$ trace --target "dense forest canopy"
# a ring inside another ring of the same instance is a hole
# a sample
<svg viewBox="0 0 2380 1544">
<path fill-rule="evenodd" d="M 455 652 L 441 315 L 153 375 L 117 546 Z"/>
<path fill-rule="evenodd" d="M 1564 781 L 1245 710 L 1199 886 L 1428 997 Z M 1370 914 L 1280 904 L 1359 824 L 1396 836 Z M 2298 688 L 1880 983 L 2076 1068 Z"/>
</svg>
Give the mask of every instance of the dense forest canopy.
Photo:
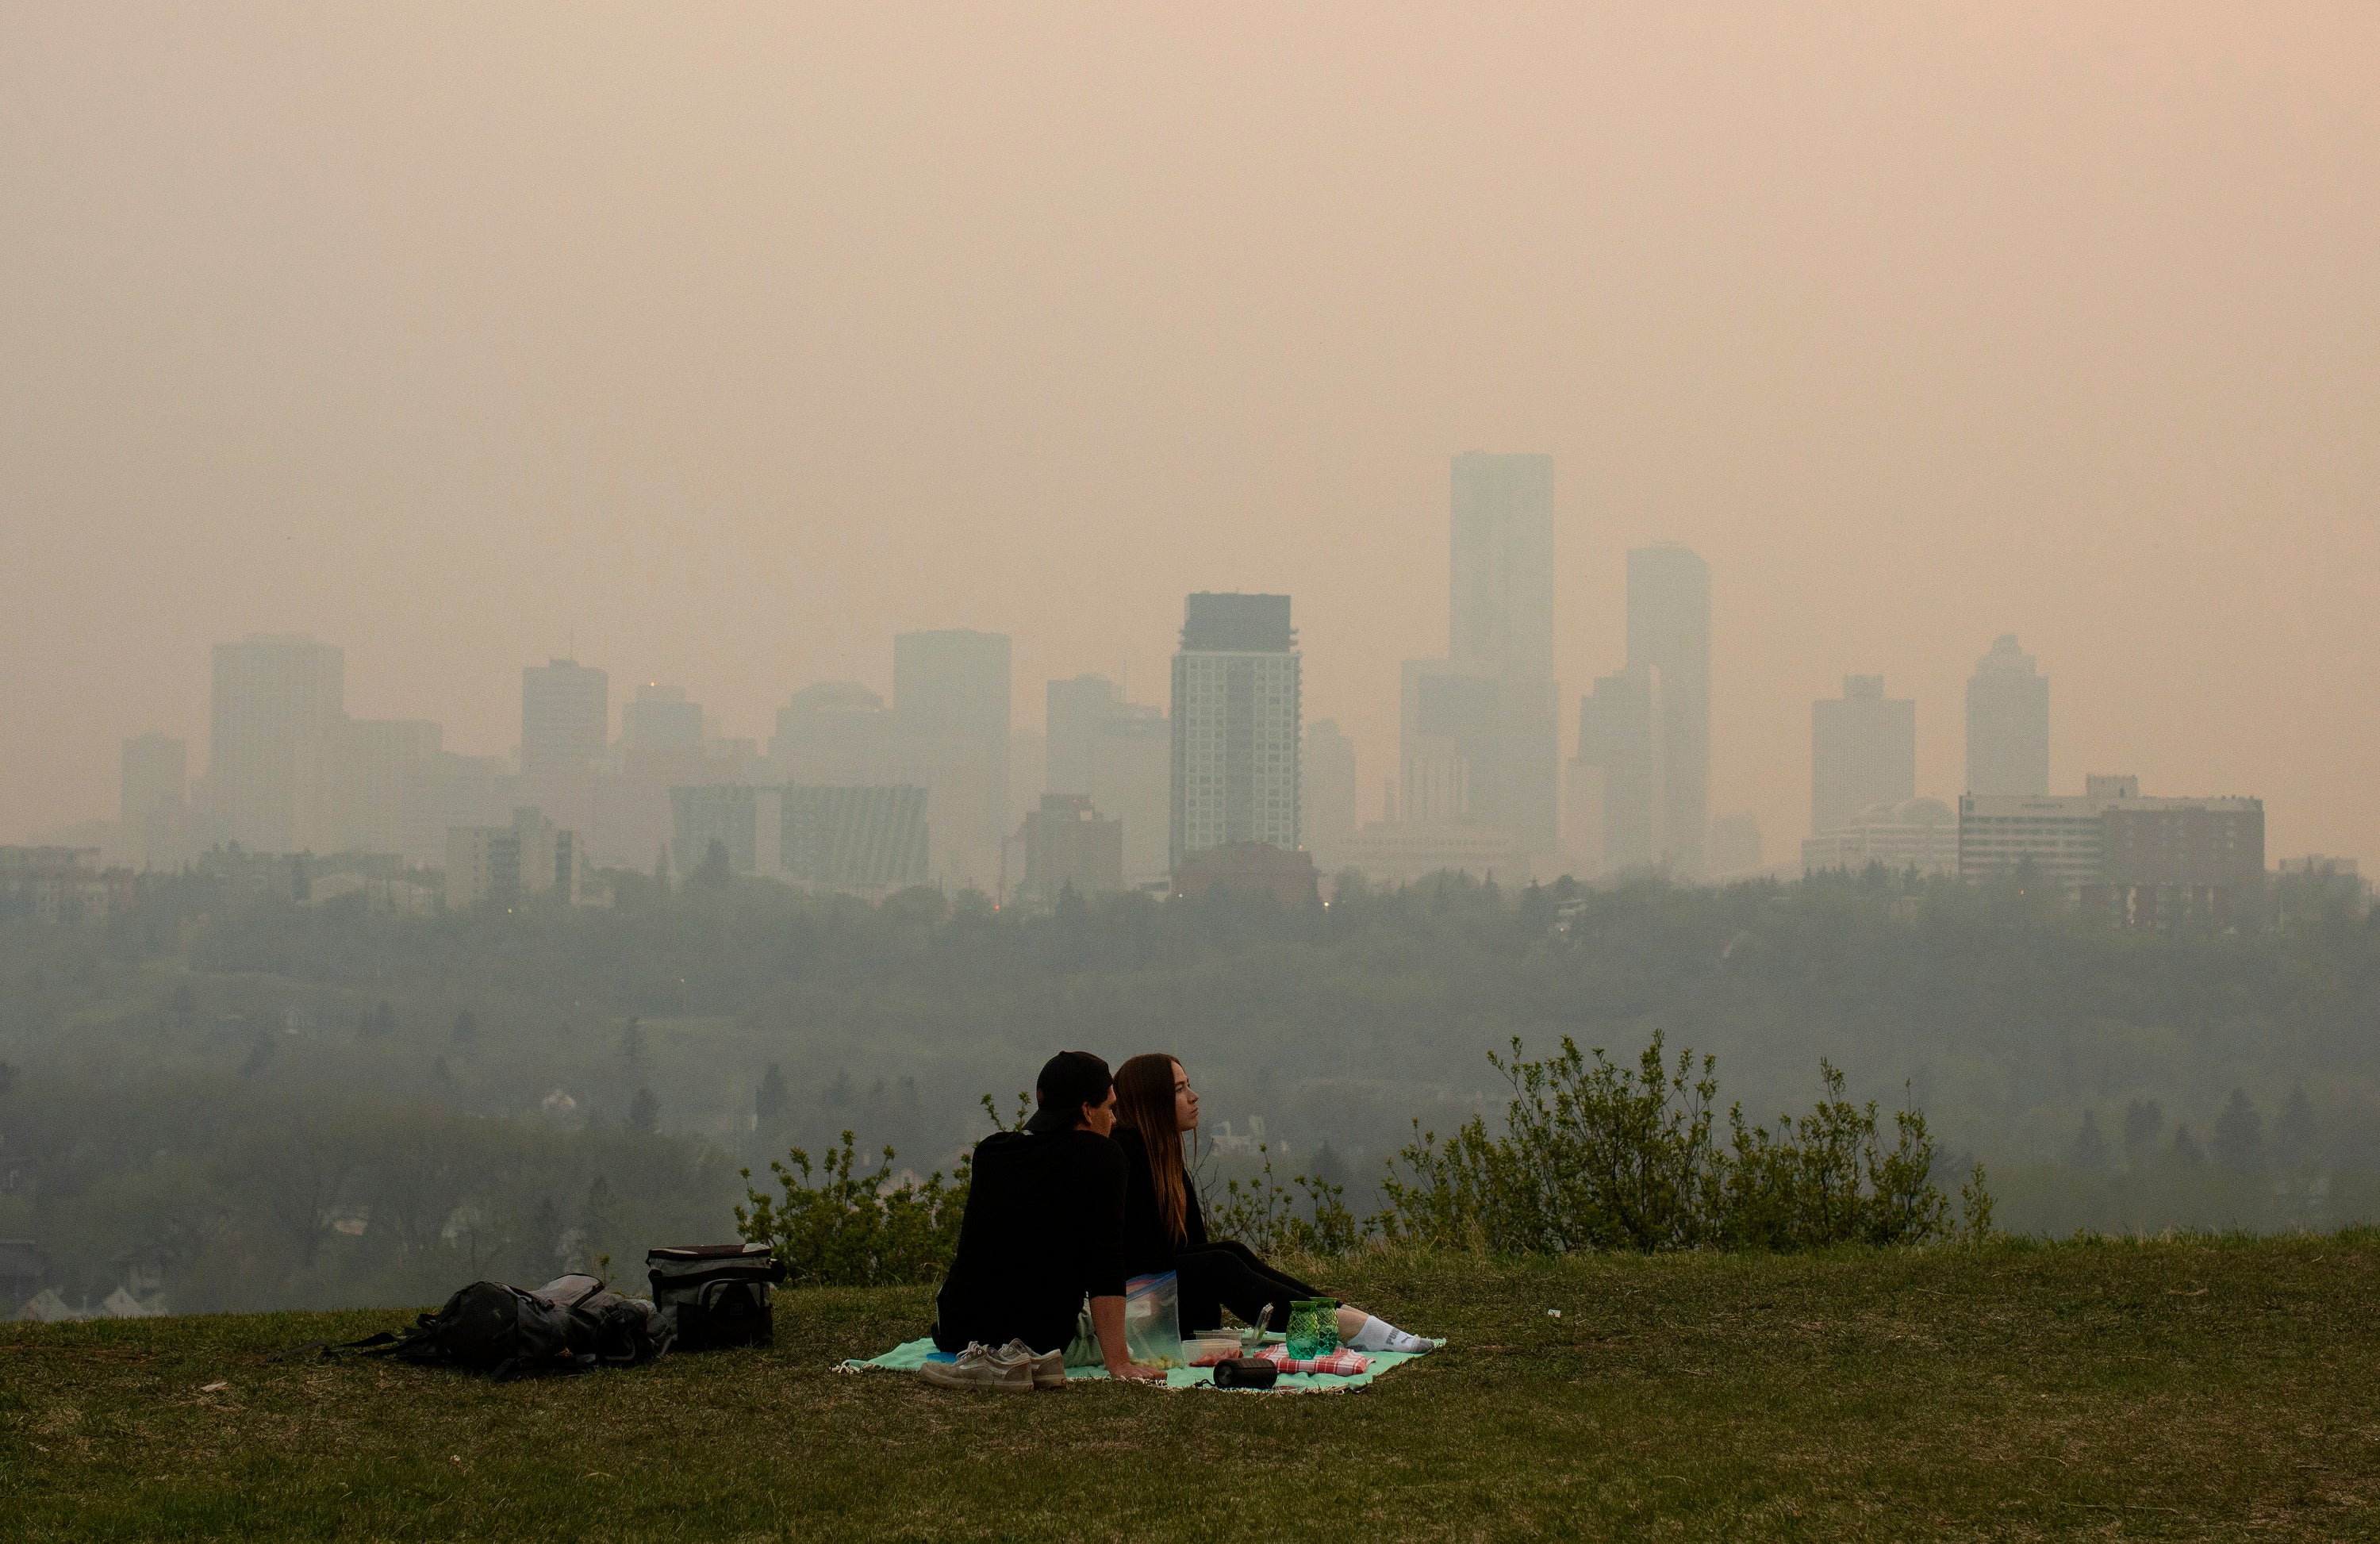
<svg viewBox="0 0 2380 1544">
<path fill-rule="evenodd" d="M 1718 1057 L 1722 1097 L 1759 1119 L 1811 1102 L 1822 1057 L 1847 1072 L 1852 1097 L 1925 1111 L 1948 1161 L 1981 1158 L 2003 1193 L 2002 1223 L 2038 1230 L 2346 1220 L 2380 1170 L 2380 936 L 2351 885 L 2292 880 L 2236 930 L 2124 930 L 2093 923 L 2022 882 L 1982 887 L 1874 871 L 1785 885 L 1496 888 L 1451 876 L 1388 894 L 1343 880 L 1328 907 L 1239 895 L 1074 897 L 1038 916 L 920 889 L 873 906 L 749 881 L 670 886 L 620 873 L 613 907 L 413 918 L 367 916 L 353 900 L 232 911 L 195 878 L 146 881 L 140 910 L 101 931 L 0 920 L 0 1143 L 19 1179 L 0 1196 L 0 1236 L 35 1239 L 73 1285 L 103 1292 L 128 1271 L 164 1280 L 176 1307 L 420 1298 L 473 1273 L 522 1274 L 730 1232 L 737 1167 L 854 1129 L 864 1150 L 894 1146 L 899 1168 L 946 1167 L 984 1125 L 979 1096 L 1010 1101 L 1053 1049 L 1180 1054 L 1205 1095 L 1215 1173 L 1247 1167 L 1257 1122 L 1279 1167 L 1329 1172 L 1360 1205 L 1415 1120 L 1440 1128 L 1504 1097 L 1486 1053 L 1512 1040 L 1548 1050 L 1564 1035 L 1629 1056 L 1653 1035 Z"/>
</svg>

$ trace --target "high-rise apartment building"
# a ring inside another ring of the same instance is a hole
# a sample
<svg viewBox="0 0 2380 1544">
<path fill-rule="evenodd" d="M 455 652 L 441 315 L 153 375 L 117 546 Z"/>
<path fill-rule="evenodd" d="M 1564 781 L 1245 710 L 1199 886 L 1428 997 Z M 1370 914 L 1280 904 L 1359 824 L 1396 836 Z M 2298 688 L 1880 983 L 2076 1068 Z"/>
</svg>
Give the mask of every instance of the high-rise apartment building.
<svg viewBox="0 0 2380 1544">
<path fill-rule="evenodd" d="M 1709 567 L 1700 556 L 1677 542 L 1630 550 L 1627 560 L 1627 661 L 1630 671 L 1655 673 L 1661 752 L 1658 824 L 1652 842 L 1655 859 L 1686 877 L 1700 877 L 1705 871 L 1710 756 L 1711 593 Z"/>
<path fill-rule="evenodd" d="M 213 646 L 209 791 L 216 830 L 252 852 L 295 853 L 323 845 L 324 789 L 332 728 L 344 715 L 344 651 L 305 635 L 257 635 Z"/>
<path fill-rule="evenodd" d="M 329 791 L 330 848 L 340 851 L 387 854 L 402 853 L 405 845 L 405 791 L 408 773 L 441 753 L 442 725 L 431 721 L 342 720 L 333 729 Z"/>
<path fill-rule="evenodd" d="M 1968 683 L 1966 699 L 1966 781 L 1968 793 L 1985 796 L 2046 796 L 2048 786 L 2049 681 L 2037 671 L 2034 657 L 2022 651 L 2017 636 L 2006 633 L 1998 638 Z"/>
<path fill-rule="evenodd" d="M 1915 797 L 1915 701 L 1888 699 L 1881 675 L 1846 675 L 1840 699 L 1815 700 L 1812 712 L 1812 833 L 1817 836 L 1841 830 L 1873 807 L 1897 805 Z"/>
<path fill-rule="evenodd" d="M 1290 851 L 1300 848 L 1299 794 L 1301 663 L 1287 595 L 1199 593 L 1187 597 L 1181 646 L 1172 662 L 1171 868 L 1178 875 L 1191 854 L 1231 845 L 1256 844 Z"/>
<path fill-rule="evenodd" d="M 945 873 L 962 873 L 987 886 L 996 874 L 998 847 L 1008 833 L 1012 665 L 1010 636 L 963 628 L 898 634 L 895 638 L 893 710 L 900 736 L 943 768 L 934 777 L 904 779 L 927 783 L 936 794 L 932 819 L 940 865 Z"/>
<path fill-rule="evenodd" d="M 1322 856 L 1317 862 L 1331 862 L 1356 830 L 1357 770 L 1354 742 L 1341 731 L 1335 720 L 1318 720 L 1305 725 L 1301 760 L 1301 828 L 1306 845 Z"/>
<path fill-rule="evenodd" d="M 1559 764 L 1553 657 L 1552 461 L 1548 456 L 1467 453 L 1451 458 L 1450 475 L 1450 638 L 1445 659 L 1406 662 L 1399 757 L 1406 821 L 1484 824 L 1507 832 L 1524 849 L 1550 852 L 1556 845 L 1559 823 Z"/>
</svg>

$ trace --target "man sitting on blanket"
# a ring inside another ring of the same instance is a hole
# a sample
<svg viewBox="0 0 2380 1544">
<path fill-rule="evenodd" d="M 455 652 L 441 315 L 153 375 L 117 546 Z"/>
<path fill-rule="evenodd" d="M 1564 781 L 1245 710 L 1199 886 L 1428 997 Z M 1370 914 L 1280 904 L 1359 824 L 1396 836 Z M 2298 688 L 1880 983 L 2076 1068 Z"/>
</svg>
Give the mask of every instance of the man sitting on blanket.
<svg viewBox="0 0 2380 1544">
<path fill-rule="evenodd" d="M 994 1132 L 973 1149 L 971 1185 L 953 1260 L 939 1296 L 935 1343 L 942 1351 L 961 1354 L 956 1363 L 928 1363 L 927 1380 L 956 1386 L 1017 1388 L 1015 1362 L 1030 1357 L 1030 1387 L 1063 1384 L 1063 1357 L 1087 1294 L 1104 1363 L 1111 1377 L 1162 1380 L 1163 1369 L 1132 1364 L 1126 1352 L 1122 1240 L 1125 1179 L 1124 1157 L 1110 1137 L 1116 1120 L 1113 1079 L 1104 1060 L 1082 1052 L 1064 1052 L 1050 1059 L 1037 1078 L 1038 1111 L 1021 1132 Z"/>
</svg>

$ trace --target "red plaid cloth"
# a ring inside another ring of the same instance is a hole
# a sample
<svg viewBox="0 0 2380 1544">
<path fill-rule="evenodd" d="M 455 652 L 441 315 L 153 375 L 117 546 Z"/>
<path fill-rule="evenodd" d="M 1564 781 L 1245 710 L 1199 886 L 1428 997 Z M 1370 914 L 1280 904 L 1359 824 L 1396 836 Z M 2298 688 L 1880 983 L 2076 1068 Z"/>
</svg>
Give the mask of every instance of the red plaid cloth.
<svg viewBox="0 0 2380 1544">
<path fill-rule="evenodd" d="M 1264 1347 L 1255 1355 L 1272 1362 L 1286 1373 L 1320 1373 L 1340 1376 L 1354 1376 L 1368 1371 L 1369 1360 L 1365 1355 L 1342 1346 L 1324 1357 L 1309 1359 L 1291 1358 L 1285 1344 L 1277 1343 Z"/>
</svg>

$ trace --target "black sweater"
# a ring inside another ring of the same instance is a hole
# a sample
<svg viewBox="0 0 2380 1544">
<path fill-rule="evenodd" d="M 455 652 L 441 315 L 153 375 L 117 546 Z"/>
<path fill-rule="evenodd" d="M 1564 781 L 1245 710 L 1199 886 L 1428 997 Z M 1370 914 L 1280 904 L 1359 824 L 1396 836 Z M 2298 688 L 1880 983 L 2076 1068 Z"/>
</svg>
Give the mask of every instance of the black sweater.
<svg viewBox="0 0 2380 1544">
<path fill-rule="evenodd" d="M 1124 1159 L 1113 1142 L 1087 1130 L 1038 1136 L 1002 1131 L 987 1137 L 975 1148 L 969 1194 L 953 1263 L 940 1294 L 935 1341 L 945 1351 L 959 1351 L 973 1340 L 996 1348 L 1017 1337 L 1038 1353 L 1065 1348 L 1073 1337 L 1084 1295 L 1121 1295 L 1125 1288 L 1120 1245 L 1125 1180 Z"/>
<path fill-rule="evenodd" d="M 1126 1171 L 1123 1204 L 1123 1271 L 1129 1278 L 1173 1271 L 1175 1250 L 1205 1246 L 1208 1242 L 1196 1185 L 1185 1182 L 1185 1237 L 1177 1245 L 1165 1227 L 1158 1203 L 1148 1149 L 1137 1131 L 1119 1124 L 1114 1133 L 1114 1144 L 1122 1150 Z"/>
</svg>

